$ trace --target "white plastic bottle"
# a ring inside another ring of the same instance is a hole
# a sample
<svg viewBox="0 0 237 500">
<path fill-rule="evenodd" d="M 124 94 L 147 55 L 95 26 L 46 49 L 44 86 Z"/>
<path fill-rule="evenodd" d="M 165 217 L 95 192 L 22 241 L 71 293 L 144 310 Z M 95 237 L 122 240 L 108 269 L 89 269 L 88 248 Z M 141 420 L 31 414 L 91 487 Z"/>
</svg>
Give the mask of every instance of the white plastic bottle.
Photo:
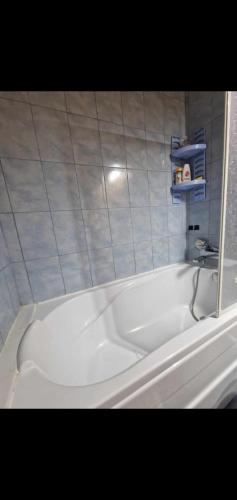
<svg viewBox="0 0 237 500">
<path fill-rule="evenodd" d="M 186 182 L 191 181 L 191 173 L 190 166 L 189 164 L 185 164 L 183 170 L 183 182 Z"/>
</svg>

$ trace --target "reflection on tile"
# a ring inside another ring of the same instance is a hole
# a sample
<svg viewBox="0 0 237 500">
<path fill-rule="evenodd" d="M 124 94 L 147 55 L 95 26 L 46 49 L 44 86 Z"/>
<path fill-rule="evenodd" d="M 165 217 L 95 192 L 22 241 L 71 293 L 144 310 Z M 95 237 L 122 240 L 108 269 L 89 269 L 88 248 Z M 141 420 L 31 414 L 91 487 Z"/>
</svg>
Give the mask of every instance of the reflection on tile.
<svg viewBox="0 0 237 500">
<path fill-rule="evenodd" d="M 29 105 L 18 102 L 2 99 L 0 99 L 0 157 L 14 157 L 26 159 L 39 159 L 35 135 L 34 135 L 31 111 Z"/>
<path fill-rule="evenodd" d="M 66 111 L 66 106 L 64 92 L 60 91 L 31 91 L 33 92 L 28 92 L 29 100 L 30 103 L 40 106 L 43 106 L 63 111 Z"/>
<path fill-rule="evenodd" d="M 1 226 L 0 227 L 0 270 L 1 270 L 6 267 L 9 263 L 9 258 L 7 249 Z"/>
<path fill-rule="evenodd" d="M 11 208 L 7 191 L 1 168 L 1 165 L 0 168 L 0 213 L 4 213 L 12 211 L 11 210 Z"/>
<path fill-rule="evenodd" d="M 130 209 L 124 208 L 119 209 L 109 209 L 110 222 L 112 238 L 112 242 L 114 245 L 122 243 L 130 243 L 132 240 L 132 226 Z"/>
<path fill-rule="evenodd" d="M 152 241 L 153 256 L 153 260 L 154 268 L 156 268 L 162 266 L 168 265 L 169 261 L 169 253 L 168 242 L 168 238 L 160 238 Z"/>
<path fill-rule="evenodd" d="M 152 270 L 153 269 L 152 250 L 152 245 L 151 241 L 143 241 L 145 242 L 136 243 L 134 247 L 135 249 L 136 272 L 137 273 L 141 273 Z"/>
<path fill-rule="evenodd" d="M 16 262 L 21 261 L 24 259 L 23 258 L 18 237 L 15 224 L 14 219 L 12 214 L 0 214 L 0 221 L 5 239 L 8 252 L 11 262 Z"/>
<path fill-rule="evenodd" d="M 106 186 L 107 200 L 109 208 L 120 208 L 129 207 L 129 198 L 128 187 L 127 172 L 120 169 L 104 168 L 104 173 Z"/>
<path fill-rule="evenodd" d="M 71 92 L 66 92 L 66 96 L 67 108 L 69 112 L 93 118 L 97 118 L 96 107 L 95 97 L 95 93 L 91 91 L 73 91 Z"/>
<path fill-rule="evenodd" d="M 132 217 L 133 229 L 133 233 L 134 241 L 136 242 L 145 241 L 151 239 L 151 231 L 150 212 L 149 207 L 145 207 L 147 208 L 133 208 L 131 209 Z"/>
<path fill-rule="evenodd" d="M 165 172 L 156 172 L 148 171 L 149 192 L 150 198 L 150 205 L 153 206 L 158 206 L 162 204 L 164 205 L 167 201 L 167 194 L 168 174 Z"/>
<path fill-rule="evenodd" d="M 57 255 L 57 250 L 50 213 L 45 212 L 37 212 L 33 213 L 19 213 L 15 214 L 16 223 L 25 261 L 28 260 L 40 258 L 53 256 Z"/>
<path fill-rule="evenodd" d="M 9 293 L 13 309 L 15 316 L 16 316 L 19 310 L 20 305 L 19 301 L 18 292 L 16 286 L 16 284 L 11 266 L 9 266 L 5 269 L 4 270 L 4 274 L 6 283 Z"/>
<path fill-rule="evenodd" d="M 106 201 L 104 181 L 103 171 L 103 167 L 77 166 L 77 173 L 79 184 L 79 188 L 81 203 L 82 208 L 87 209 L 106 208 Z"/>
<path fill-rule="evenodd" d="M 74 154 L 75 162 L 83 164 L 94 165 L 102 165 L 101 150 L 99 136 L 98 125 L 98 121 L 94 119 L 70 114 L 69 119 Z"/>
<path fill-rule="evenodd" d="M 26 261 L 26 265 L 31 286 L 33 292 L 34 300 L 36 302 L 45 300 L 62 295 L 64 295 L 64 286 L 62 278 L 60 266 L 58 257 L 54 257 L 52 258 L 35 260 L 27 262 Z"/>
<path fill-rule="evenodd" d="M 0 273 L 0 332 L 4 343 L 8 333 L 15 319 L 15 313 L 12 304 L 9 291 L 7 285 L 5 275 L 3 270 Z"/>
<path fill-rule="evenodd" d="M 147 173 L 148 172 L 136 170 L 128 170 L 128 176 L 129 188 L 131 207 L 137 207 L 148 206 L 149 204 L 148 178 Z"/>
<path fill-rule="evenodd" d="M 70 253 L 75 253 L 86 249 L 86 242 L 85 233 L 81 210 L 75 210 L 71 211 L 62 211 L 52 212 L 52 216 L 53 220 L 55 235 L 56 237 L 59 255 Z"/>
<path fill-rule="evenodd" d="M 135 92 L 132 91 L 128 92 L 122 92 L 122 97 L 123 115 L 124 123 L 126 126 L 144 129 L 145 125 L 144 109 L 143 96 L 143 92 Z"/>
<path fill-rule="evenodd" d="M 121 96 L 120 92 L 109 91 L 107 92 L 96 92 L 96 98 L 98 117 L 99 119 L 119 124 L 122 124 L 122 113 L 121 100 Z"/>
<path fill-rule="evenodd" d="M 145 131 L 129 128 L 125 128 L 125 142 L 126 148 L 127 164 L 127 168 L 131 168 L 147 170 L 147 157 L 146 148 Z"/>
<path fill-rule="evenodd" d="M 105 122 L 99 122 L 101 145 L 102 151 L 103 165 L 106 166 L 116 168 L 126 168 L 126 157 L 124 140 L 123 129 L 121 126 Z"/>
<path fill-rule="evenodd" d="M 64 281 L 65 283 L 66 293 L 72 293 L 81 290 L 85 289 L 92 286 L 89 262 L 87 252 L 82 252 L 73 254 L 61 256 L 60 259 Z"/>
<path fill-rule="evenodd" d="M 41 159 L 45 161 L 66 161 L 73 162 L 73 153 L 70 139 L 68 122 L 66 113 L 60 111 L 34 106 L 32 109 L 33 115 L 38 141 L 40 151 Z"/>
<path fill-rule="evenodd" d="M 164 137 L 164 135 L 156 132 L 146 131 L 146 136 L 147 158 L 147 168 L 150 170 L 166 170 L 170 167 L 167 165 L 166 156 Z M 167 153 L 170 154 L 170 145 Z"/>
<path fill-rule="evenodd" d="M 186 236 L 184 235 L 182 236 L 173 236 L 169 237 L 169 262 L 172 263 L 180 262 L 185 261 L 186 257 Z"/>
<path fill-rule="evenodd" d="M 51 210 L 69 210 L 81 208 L 75 167 L 73 164 L 61 163 L 47 162 L 43 162 L 43 166 L 44 172 L 47 191 Z"/>
<path fill-rule="evenodd" d="M 182 205 L 178 205 L 176 206 L 169 206 L 168 209 L 168 230 L 170 235 L 180 234 L 185 232 L 186 227 L 184 221 L 184 211 Z"/>
<path fill-rule="evenodd" d="M 83 216 L 85 227 L 87 243 L 89 249 L 94 249 L 108 247 L 111 245 L 111 237 L 109 224 L 108 211 L 105 209 L 99 209 L 97 210 L 83 210 Z"/>
<path fill-rule="evenodd" d="M 152 207 L 150 208 L 151 218 L 152 234 L 152 238 L 155 239 L 169 235 L 168 234 L 168 214 L 167 207 L 165 206 L 162 206 L 158 207 Z"/>
<path fill-rule="evenodd" d="M 135 273 L 135 263 L 133 245 L 131 244 L 127 244 L 129 245 L 119 245 L 113 246 L 113 253 L 115 269 L 116 277 L 118 279 L 124 278 L 128 276 L 136 274 Z"/>
<path fill-rule="evenodd" d="M 31 303 L 32 303 L 33 299 L 30 286 L 28 277 L 25 266 L 25 263 L 22 262 L 12 263 L 12 268 L 16 284 L 18 294 L 20 303 L 21 305 L 25 305 Z"/>
<path fill-rule="evenodd" d="M 164 101 L 165 97 L 159 92 L 144 92 L 145 115 L 145 119 L 146 129 L 161 132 L 159 133 L 164 133 L 164 116 L 165 110 Z"/>
<path fill-rule="evenodd" d="M 23 212 L 40 211 L 49 210 L 49 209 L 41 165 L 40 161 L 17 160 L 15 159 L 6 160 L 2 159 L 2 165 L 13 210 L 14 211 Z"/>
</svg>

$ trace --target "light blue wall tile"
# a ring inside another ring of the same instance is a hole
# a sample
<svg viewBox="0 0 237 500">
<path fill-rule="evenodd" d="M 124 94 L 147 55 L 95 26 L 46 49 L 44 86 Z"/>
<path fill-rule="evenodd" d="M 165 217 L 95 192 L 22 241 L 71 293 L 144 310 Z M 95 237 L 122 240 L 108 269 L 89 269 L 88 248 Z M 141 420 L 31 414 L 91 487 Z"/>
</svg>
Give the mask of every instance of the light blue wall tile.
<svg viewBox="0 0 237 500">
<path fill-rule="evenodd" d="M 41 164 L 39 161 L 20 160 L 10 159 L 11 160 L 2 159 L 2 165 L 13 210 L 14 211 L 22 212 L 41 211 L 47 210 L 49 209 L 43 175 Z"/>
<path fill-rule="evenodd" d="M 9 263 L 9 257 L 5 241 L 2 230 L 1 226 L 0 225 L 0 270 L 6 267 Z"/>
<path fill-rule="evenodd" d="M 55 239 L 53 231 L 53 227 L 50 214 L 46 212 L 37 212 L 33 213 L 18 213 L 15 215 L 16 223 L 25 260 L 28 260 L 53 256 L 57 255 L 57 251 Z"/>
<path fill-rule="evenodd" d="M 121 97 L 121 93 L 117 91 L 101 91 L 96 93 L 96 100 L 98 117 L 99 119 L 119 124 L 122 124 L 122 112 Z"/>
<path fill-rule="evenodd" d="M 83 210 L 83 216 L 86 234 L 87 245 L 89 249 L 93 249 L 109 247 L 111 244 L 111 238 L 109 222 L 108 214 L 108 210 L 104 209 L 97 210 Z"/>
<path fill-rule="evenodd" d="M 62 111 L 66 111 L 66 105 L 64 92 L 60 91 L 30 91 L 32 92 L 28 92 L 28 96 L 29 102 L 35 105 L 48 107 Z"/>
<path fill-rule="evenodd" d="M 0 331 L 3 341 L 5 342 L 8 333 L 15 319 L 16 315 L 13 308 L 9 291 L 6 280 L 4 271 L 1 271 L 0 274 Z"/>
<path fill-rule="evenodd" d="M 145 126 L 144 103 L 143 92 L 139 91 L 130 91 L 121 93 L 122 97 L 123 119 L 124 123 L 127 127 L 132 127 L 144 130 Z"/>
<path fill-rule="evenodd" d="M 81 201 L 81 205 L 83 209 L 89 209 L 106 208 L 106 200 L 104 178 L 103 171 L 103 167 L 81 166 L 76 167 L 77 172 L 79 187 L 80 197 Z"/>
<path fill-rule="evenodd" d="M 18 294 L 20 303 L 21 305 L 25 305 L 33 302 L 33 299 L 29 281 L 24 261 L 11 264 L 16 284 Z"/>
<path fill-rule="evenodd" d="M 188 224 L 191 225 L 199 225 L 200 229 L 199 234 L 202 234 L 203 237 L 208 236 L 209 228 L 209 203 L 210 202 L 207 201 L 203 202 L 197 202 L 190 205 L 189 207 Z"/>
<path fill-rule="evenodd" d="M 91 269 L 92 271 L 100 268 L 109 266 L 109 265 L 113 264 L 113 257 L 112 248 L 102 248 L 104 249 L 90 250 L 89 251 L 89 257 Z"/>
<path fill-rule="evenodd" d="M 39 159 L 39 157 L 32 119 L 30 105 L 19 102 L 4 99 L 0 99 L 0 157 L 9 157 L 27 159 Z"/>
<path fill-rule="evenodd" d="M 184 215 L 184 210 L 181 204 L 180 206 L 169 206 L 168 209 L 168 227 L 169 235 L 174 235 L 184 233 L 186 229 L 186 227 Z"/>
<path fill-rule="evenodd" d="M 107 200 L 109 208 L 120 208 L 129 207 L 129 196 L 128 187 L 127 172 L 120 169 L 104 168 L 105 181 L 106 185 Z"/>
<path fill-rule="evenodd" d="M 112 238 L 112 242 L 114 245 L 122 243 L 130 243 L 132 240 L 132 227 L 131 214 L 130 209 L 123 208 L 119 209 L 113 209 L 109 210 L 110 223 L 111 229 Z"/>
<path fill-rule="evenodd" d="M 63 281 L 58 257 L 53 257 L 51 258 L 34 260 L 26 262 L 26 266 L 31 286 L 33 293 L 34 301 L 38 302 L 62 295 L 65 293 Z"/>
<path fill-rule="evenodd" d="M 4 269 L 4 272 L 5 279 L 8 289 L 12 305 L 15 316 L 16 316 L 19 310 L 20 305 L 18 293 L 14 276 L 11 265 Z"/>
<path fill-rule="evenodd" d="M 115 265 L 111 264 L 107 266 L 102 268 L 92 270 L 92 277 L 93 285 L 95 286 L 113 281 L 115 279 L 115 275 L 114 266 Z"/>
<path fill-rule="evenodd" d="M 74 161 L 69 129 L 67 114 L 61 111 L 35 106 L 32 109 L 34 122 L 39 146 L 41 159 L 45 161 L 73 162 Z"/>
<path fill-rule="evenodd" d="M 135 249 L 136 273 L 140 273 L 152 270 L 153 268 L 152 249 L 152 245 L 151 241 L 143 241 L 145 242 L 135 243 L 134 247 Z"/>
<path fill-rule="evenodd" d="M 211 200 L 210 203 L 210 215 L 209 230 L 209 234 L 215 234 L 219 232 L 220 223 L 221 209 L 221 205 L 220 200 Z"/>
<path fill-rule="evenodd" d="M 149 206 L 149 199 L 148 180 L 147 171 L 132 170 L 128 170 L 128 178 L 129 186 L 130 202 L 132 207 L 138 207 Z"/>
<path fill-rule="evenodd" d="M 133 232 L 133 238 L 135 242 L 145 241 L 151 239 L 151 227 L 150 212 L 149 207 L 146 207 L 142 208 L 132 208 L 131 211 L 132 216 Z"/>
<path fill-rule="evenodd" d="M 150 200 L 150 205 L 153 206 L 158 206 L 163 204 L 164 205 L 167 201 L 167 190 L 168 180 L 170 180 L 169 174 L 165 172 L 158 172 L 148 171 L 149 192 Z"/>
<path fill-rule="evenodd" d="M 167 96 L 165 100 L 165 134 L 168 135 L 175 135 L 179 136 L 182 135 L 182 130 L 181 117 L 183 113 L 181 111 L 182 107 L 182 103 L 177 99 L 173 99 Z"/>
<path fill-rule="evenodd" d="M 99 124 L 101 145 L 103 162 L 104 166 L 116 168 L 126 168 L 126 157 L 123 130 L 122 126 L 112 124 L 106 122 L 100 121 Z"/>
<path fill-rule="evenodd" d="M 5 239 L 8 252 L 9 258 L 11 262 L 16 262 L 21 261 L 24 259 L 23 258 L 18 237 L 15 224 L 13 215 L 11 214 L 0 214 L 0 222 Z"/>
<path fill-rule="evenodd" d="M 45 176 L 46 186 L 47 191 L 51 210 L 69 210 L 81 208 L 79 193 L 77 182 L 76 172 L 75 165 L 67 163 L 43 162 L 43 167 Z"/>
<path fill-rule="evenodd" d="M 89 91 L 72 91 L 65 93 L 66 97 L 67 109 L 70 113 L 73 113 L 89 117 L 96 118 L 97 116 L 96 107 L 95 92 Z"/>
<path fill-rule="evenodd" d="M 147 170 L 147 155 L 146 146 L 145 131 L 126 127 L 124 132 L 125 134 L 126 157 L 127 159 L 127 168 L 132 169 L 140 169 Z"/>
<path fill-rule="evenodd" d="M 150 208 L 151 218 L 152 234 L 152 238 L 155 239 L 162 237 L 164 237 L 168 235 L 168 213 L 167 206 L 162 206 L 158 207 L 152 207 Z"/>
<path fill-rule="evenodd" d="M 0 213 L 4 213 L 11 212 L 11 208 L 7 191 L 6 186 L 2 172 L 1 168 L 1 164 L 0 166 Z"/>
<path fill-rule="evenodd" d="M 212 124 L 212 144 L 211 155 L 212 161 L 218 160 L 218 159 L 222 160 L 223 154 L 224 133 L 224 116 L 222 115 L 215 119 Z"/>
<path fill-rule="evenodd" d="M 82 251 L 86 249 L 86 241 L 84 225 L 82 218 L 82 214 L 81 210 L 75 210 L 71 211 L 62 211 L 52 212 L 53 221 L 55 234 L 58 248 L 59 255 L 70 253 L 76 253 Z"/>
<path fill-rule="evenodd" d="M 162 171 L 167 170 L 167 166 L 165 152 L 166 154 L 165 147 L 165 141 L 164 134 L 154 132 L 147 130 L 146 133 L 146 137 L 147 159 L 147 166 L 148 170 L 155 170 Z"/>
<path fill-rule="evenodd" d="M 164 100 L 165 96 L 164 96 L 159 92 L 144 92 L 145 117 L 145 121 L 146 129 L 152 131 L 156 131 L 164 134 L 164 115 L 165 111 L 164 106 Z"/>
<path fill-rule="evenodd" d="M 84 117 L 78 115 L 70 114 L 69 119 L 75 162 L 88 165 L 102 165 L 101 150 L 100 142 L 99 138 L 98 121 L 92 118 L 88 118 Z"/>
<path fill-rule="evenodd" d="M 169 262 L 172 263 L 181 262 L 185 260 L 186 258 L 186 236 L 184 235 L 182 236 L 173 236 L 169 237 Z"/>
<path fill-rule="evenodd" d="M 79 253 L 61 256 L 60 259 L 64 281 L 65 283 L 66 293 L 71 293 L 88 288 L 88 287 L 92 286 L 92 282 L 91 278 L 89 262 L 88 256 L 86 252 L 81 252 Z"/>
<path fill-rule="evenodd" d="M 134 251 L 133 246 L 134 245 L 131 244 L 127 245 L 119 245 L 113 246 L 113 253 L 115 269 L 116 277 L 118 279 L 124 278 L 128 276 L 136 274 L 135 273 L 135 266 Z"/>
<path fill-rule="evenodd" d="M 169 261 L 169 251 L 168 238 L 160 238 L 152 241 L 153 258 L 153 262 L 154 268 L 156 268 L 162 266 L 168 265 Z"/>
</svg>

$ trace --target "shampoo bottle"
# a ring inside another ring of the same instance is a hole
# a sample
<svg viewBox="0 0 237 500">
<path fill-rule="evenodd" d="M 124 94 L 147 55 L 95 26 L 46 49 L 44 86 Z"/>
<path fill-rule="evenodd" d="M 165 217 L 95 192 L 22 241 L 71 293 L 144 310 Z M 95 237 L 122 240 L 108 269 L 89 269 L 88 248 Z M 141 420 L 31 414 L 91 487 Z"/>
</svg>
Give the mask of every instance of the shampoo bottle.
<svg viewBox="0 0 237 500">
<path fill-rule="evenodd" d="M 185 164 L 183 170 L 183 182 L 191 181 L 191 175 L 190 166 L 189 164 Z"/>
</svg>

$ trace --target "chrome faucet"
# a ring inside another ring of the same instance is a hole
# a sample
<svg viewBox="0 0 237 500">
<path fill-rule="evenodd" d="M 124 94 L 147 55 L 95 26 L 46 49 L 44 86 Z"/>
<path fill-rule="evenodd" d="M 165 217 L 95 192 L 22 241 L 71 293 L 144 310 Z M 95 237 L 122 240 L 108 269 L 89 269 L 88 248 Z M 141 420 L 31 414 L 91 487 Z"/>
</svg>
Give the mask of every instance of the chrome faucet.
<svg viewBox="0 0 237 500">
<path fill-rule="evenodd" d="M 193 263 L 197 263 L 204 266 L 208 258 L 209 259 L 210 259 L 219 255 L 219 248 L 215 246 L 210 245 L 208 241 L 209 240 L 203 240 L 199 239 L 195 241 L 195 246 L 200 252 L 203 251 L 207 252 L 207 254 L 202 254 L 198 257 L 194 259 L 193 258 Z"/>
</svg>

